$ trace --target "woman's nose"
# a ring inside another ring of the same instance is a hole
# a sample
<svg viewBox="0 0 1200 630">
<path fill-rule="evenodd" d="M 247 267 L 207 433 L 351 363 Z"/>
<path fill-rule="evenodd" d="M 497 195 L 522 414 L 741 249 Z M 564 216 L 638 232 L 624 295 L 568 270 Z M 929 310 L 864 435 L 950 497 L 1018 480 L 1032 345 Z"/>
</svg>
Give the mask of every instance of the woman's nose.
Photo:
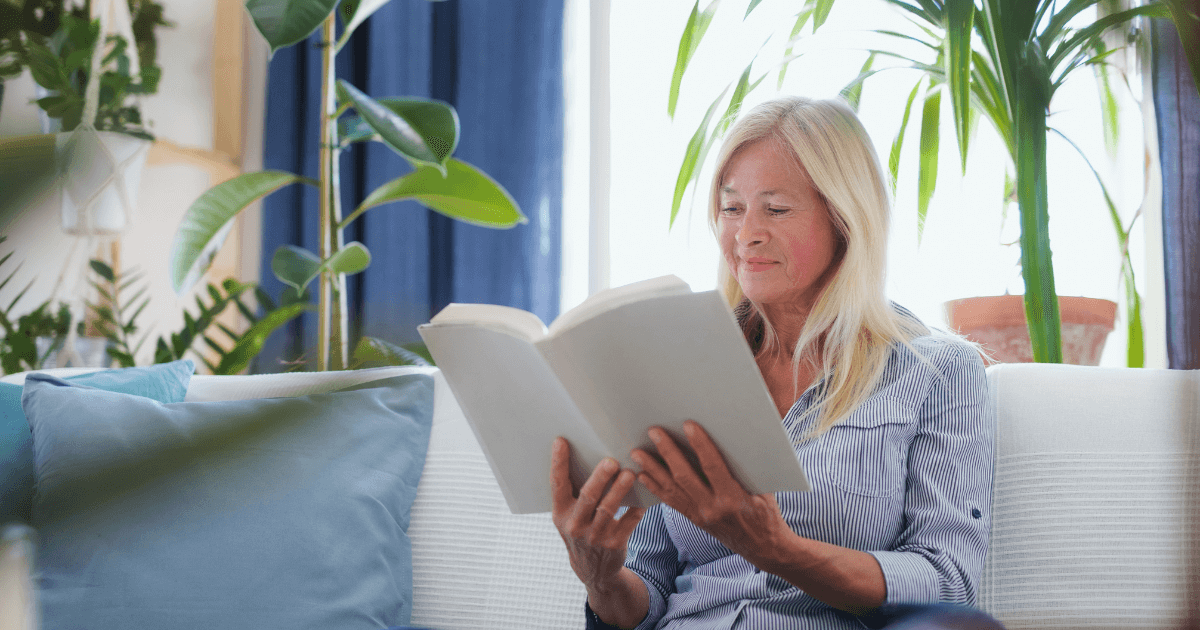
<svg viewBox="0 0 1200 630">
<path fill-rule="evenodd" d="M 742 246 L 746 246 L 762 244 L 766 239 L 767 236 L 765 228 L 759 213 L 748 210 L 743 216 L 743 220 L 738 230 L 735 235 L 737 242 Z"/>
</svg>

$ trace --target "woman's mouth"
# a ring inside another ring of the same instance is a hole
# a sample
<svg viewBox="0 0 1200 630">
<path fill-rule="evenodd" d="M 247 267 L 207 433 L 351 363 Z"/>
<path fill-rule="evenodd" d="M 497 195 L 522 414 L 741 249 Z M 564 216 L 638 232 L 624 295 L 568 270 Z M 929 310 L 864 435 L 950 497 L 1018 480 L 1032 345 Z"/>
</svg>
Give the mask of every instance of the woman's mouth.
<svg viewBox="0 0 1200 630">
<path fill-rule="evenodd" d="M 758 272 L 767 270 L 779 264 L 777 263 L 779 262 L 763 258 L 754 257 L 744 259 L 744 269 L 749 272 Z"/>
</svg>

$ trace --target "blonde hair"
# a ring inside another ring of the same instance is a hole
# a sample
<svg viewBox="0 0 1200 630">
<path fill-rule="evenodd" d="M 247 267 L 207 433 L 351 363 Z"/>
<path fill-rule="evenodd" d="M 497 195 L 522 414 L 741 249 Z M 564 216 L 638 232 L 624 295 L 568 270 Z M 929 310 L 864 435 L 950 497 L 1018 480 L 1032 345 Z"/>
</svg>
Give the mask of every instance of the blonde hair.
<svg viewBox="0 0 1200 630">
<path fill-rule="evenodd" d="M 826 381 L 809 413 L 818 415 L 810 436 L 819 435 L 848 416 L 875 391 L 896 343 L 912 348 L 910 341 L 930 331 L 917 320 L 894 309 L 885 296 L 886 255 L 890 208 L 889 194 L 880 163 L 866 131 L 851 108 L 843 101 L 787 97 L 773 100 L 753 108 L 732 127 L 720 151 L 710 197 L 710 223 L 716 231 L 722 183 L 731 160 L 747 145 L 760 141 L 774 141 L 791 152 L 826 205 L 838 239 L 840 255 L 833 264 L 838 266 L 808 315 L 792 353 L 794 388 L 798 390 L 801 363 L 809 362 Z M 756 354 L 778 349 L 779 340 L 761 308 L 752 302 L 752 326 L 761 321 L 763 341 Z M 722 261 L 720 286 L 731 305 L 738 305 L 745 298 L 735 278 Z"/>
</svg>

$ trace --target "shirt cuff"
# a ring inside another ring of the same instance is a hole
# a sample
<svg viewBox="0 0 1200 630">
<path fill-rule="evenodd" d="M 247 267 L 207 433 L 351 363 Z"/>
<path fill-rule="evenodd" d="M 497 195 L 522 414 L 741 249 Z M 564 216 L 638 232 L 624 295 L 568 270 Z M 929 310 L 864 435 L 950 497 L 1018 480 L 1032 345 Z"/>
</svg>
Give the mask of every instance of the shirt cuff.
<svg viewBox="0 0 1200 630">
<path fill-rule="evenodd" d="M 939 578 L 936 570 L 926 559 L 915 553 L 890 551 L 873 551 L 869 553 L 875 557 L 881 568 L 885 579 L 886 591 L 885 604 L 914 603 L 927 603 L 938 602 L 940 595 Z"/>
<path fill-rule="evenodd" d="M 639 575 L 648 592 L 649 602 L 648 613 L 642 621 L 634 630 L 651 630 L 666 613 L 666 602 L 661 594 L 647 582 L 645 578 Z M 590 602 L 585 600 L 585 630 L 622 630 L 618 627 L 605 623 L 590 607 Z"/>
</svg>

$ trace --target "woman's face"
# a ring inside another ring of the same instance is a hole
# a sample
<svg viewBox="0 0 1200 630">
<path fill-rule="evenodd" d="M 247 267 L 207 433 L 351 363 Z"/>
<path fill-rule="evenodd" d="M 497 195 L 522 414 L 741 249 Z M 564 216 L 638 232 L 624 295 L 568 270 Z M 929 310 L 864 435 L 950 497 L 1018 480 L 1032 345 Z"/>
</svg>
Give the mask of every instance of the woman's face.
<svg viewBox="0 0 1200 630">
<path fill-rule="evenodd" d="M 722 181 L 717 221 L 720 247 L 726 263 L 748 298 L 762 306 L 784 306 L 807 314 L 832 275 L 838 253 L 838 239 L 826 206 L 802 169 L 788 151 L 782 149 L 775 141 L 763 140 L 746 145 L 729 161 Z"/>
</svg>

